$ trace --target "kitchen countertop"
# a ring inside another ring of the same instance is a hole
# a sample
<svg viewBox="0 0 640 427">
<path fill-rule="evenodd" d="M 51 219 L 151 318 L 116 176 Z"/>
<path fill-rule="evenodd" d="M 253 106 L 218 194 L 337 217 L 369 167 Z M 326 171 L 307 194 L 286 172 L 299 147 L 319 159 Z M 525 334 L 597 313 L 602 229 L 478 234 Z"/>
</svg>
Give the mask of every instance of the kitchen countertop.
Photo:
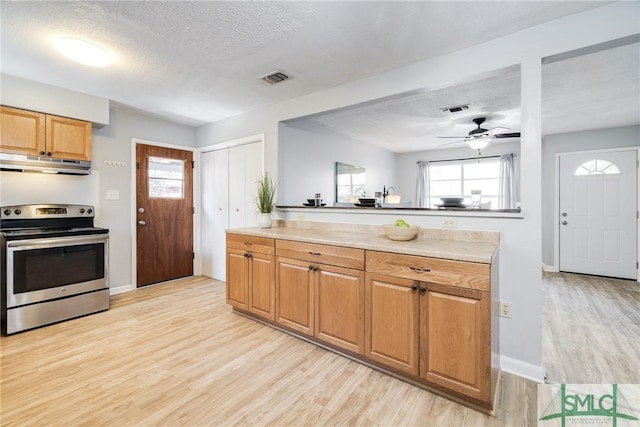
<svg viewBox="0 0 640 427">
<path fill-rule="evenodd" d="M 261 237 L 340 246 L 395 253 L 488 264 L 491 263 L 492 256 L 499 246 L 499 233 L 458 230 L 422 229 L 416 238 L 410 241 L 392 241 L 385 236 L 380 226 L 296 221 L 276 220 L 273 227 L 267 229 L 256 227 L 229 229 L 225 232 Z"/>
</svg>

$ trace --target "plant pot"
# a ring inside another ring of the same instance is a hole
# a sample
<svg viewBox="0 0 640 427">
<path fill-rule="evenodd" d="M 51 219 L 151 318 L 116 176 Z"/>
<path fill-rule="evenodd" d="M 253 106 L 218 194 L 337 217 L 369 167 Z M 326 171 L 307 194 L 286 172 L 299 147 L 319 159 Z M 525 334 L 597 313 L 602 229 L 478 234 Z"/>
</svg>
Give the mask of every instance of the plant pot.
<svg viewBox="0 0 640 427">
<path fill-rule="evenodd" d="M 261 228 L 271 228 L 273 220 L 272 218 L 272 214 L 270 213 L 260 213 L 259 212 L 258 217 L 259 224 Z"/>
</svg>

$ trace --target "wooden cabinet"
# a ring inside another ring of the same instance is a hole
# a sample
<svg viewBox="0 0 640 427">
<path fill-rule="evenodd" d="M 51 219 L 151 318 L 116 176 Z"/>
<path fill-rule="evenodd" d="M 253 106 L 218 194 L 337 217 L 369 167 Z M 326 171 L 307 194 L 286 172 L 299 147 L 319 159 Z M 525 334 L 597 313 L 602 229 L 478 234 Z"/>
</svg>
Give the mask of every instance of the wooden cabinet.
<svg viewBox="0 0 640 427">
<path fill-rule="evenodd" d="M 7 153 L 43 156 L 73 160 L 91 160 L 92 145 L 91 126 L 90 122 L 67 118 L 2 106 L 1 113 L 2 127 L 0 145 L 0 150 Z"/>
<path fill-rule="evenodd" d="M 269 320 L 275 320 L 275 279 L 274 240 L 270 239 L 232 234 L 227 234 L 227 288 L 226 301 L 235 307 L 249 312 Z"/>
<path fill-rule="evenodd" d="M 498 322 L 496 317 L 498 252 L 494 252 L 491 263 L 476 263 L 280 239 L 275 239 L 275 311 L 270 304 L 271 287 L 255 285 L 267 282 L 263 278 L 270 275 L 274 247 L 271 242 L 258 240 L 244 241 L 249 236 L 227 234 L 228 302 L 237 308 L 272 320 L 293 333 L 318 344 L 328 344 L 334 349 L 427 389 L 442 392 L 480 408 L 492 410 L 499 376 Z M 256 253 L 264 253 L 264 259 Z"/>
<path fill-rule="evenodd" d="M 45 130 L 46 123 L 45 114 L 1 106 L 1 129 L 0 150 L 3 152 L 25 154 L 34 156 L 38 156 L 40 152 L 45 150 L 45 141 L 46 135 Z"/>
<path fill-rule="evenodd" d="M 314 279 L 315 275 L 308 262 L 277 256 L 277 270 L 276 274 L 277 278 L 277 322 L 285 326 L 308 335 L 314 335 L 314 322 L 315 318 L 314 307 Z"/>
<path fill-rule="evenodd" d="M 419 372 L 419 325 L 420 321 L 419 302 L 417 291 L 411 287 L 416 286 L 414 281 L 406 279 L 372 273 L 367 273 L 365 294 L 366 302 L 366 326 L 365 330 L 366 338 L 366 348 L 365 355 L 370 359 L 411 375 L 417 376 Z"/>
<path fill-rule="evenodd" d="M 421 334 L 421 343 L 423 351 L 423 362 L 420 367 L 420 376 L 432 383 L 437 384 L 482 401 L 491 401 L 491 354 L 490 295 L 484 292 L 426 283 L 426 293 L 421 295 L 421 318 L 424 322 Z"/>
<path fill-rule="evenodd" d="M 364 251 L 357 249 L 277 240 L 277 313 L 278 323 L 336 346 L 360 354 L 364 354 L 364 273 L 362 269 L 364 265 Z M 361 269 L 350 268 L 361 265 Z"/>
<path fill-rule="evenodd" d="M 315 324 L 315 336 L 323 341 L 359 354 L 364 354 L 364 272 L 357 270 L 325 265 L 317 265 L 315 293 L 316 299 Z"/>
<path fill-rule="evenodd" d="M 419 376 L 428 382 L 484 402 L 490 402 L 492 397 L 491 366 L 491 290 L 490 265 L 368 251 L 367 256 L 366 317 L 366 356 L 380 363 L 409 374 Z"/>
</svg>

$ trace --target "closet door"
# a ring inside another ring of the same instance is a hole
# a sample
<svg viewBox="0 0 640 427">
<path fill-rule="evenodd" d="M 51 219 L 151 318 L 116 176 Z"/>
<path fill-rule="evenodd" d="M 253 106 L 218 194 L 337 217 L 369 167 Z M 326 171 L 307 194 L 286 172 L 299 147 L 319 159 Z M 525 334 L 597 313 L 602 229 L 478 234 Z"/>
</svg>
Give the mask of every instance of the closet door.
<svg viewBox="0 0 640 427">
<path fill-rule="evenodd" d="M 256 203 L 257 191 L 257 181 L 262 178 L 263 170 L 263 161 L 262 142 L 248 144 L 244 146 L 245 162 L 245 175 L 244 179 L 245 187 L 244 191 L 245 197 L 245 226 L 249 227 L 259 225 L 257 213 L 258 212 Z"/>
<path fill-rule="evenodd" d="M 245 193 L 245 146 L 237 146 L 229 148 L 228 153 L 228 172 L 229 228 L 235 228 L 244 227 L 246 223 L 245 217 L 246 213 L 245 204 L 247 197 Z"/>
<path fill-rule="evenodd" d="M 202 232 L 201 247 L 202 274 L 209 277 L 213 277 L 214 243 L 214 225 L 215 221 L 214 196 L 214 152 L 204 152 L 201 156 L 201 185 L 202 203 L 201 228 Z"/>
<path fill-rule="evenodd" d="M 213 223 L 211 239 L 213 244 L 213 270 L 212 277 L 218 280 L 226 281 L 226 257 L 225 253 L 226 245 L 226 240 L 225 231 L 229 226 L 229 149 L 213 151 Z"/>
</svg>

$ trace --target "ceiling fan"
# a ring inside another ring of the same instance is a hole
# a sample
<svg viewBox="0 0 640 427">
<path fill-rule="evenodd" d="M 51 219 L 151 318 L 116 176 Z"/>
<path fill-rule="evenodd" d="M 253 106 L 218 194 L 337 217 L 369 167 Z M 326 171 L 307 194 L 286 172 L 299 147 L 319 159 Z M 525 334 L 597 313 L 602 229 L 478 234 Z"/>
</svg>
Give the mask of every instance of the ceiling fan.
<svg viewBox="0 0 640 427">
<path fill-rule="evenodd" d="M 437 138 L 454 138 L 459 140 L 438 145 L 440 147 L 463 142 L 467 143 L 472 149 L 478 150 L 478 154 L 481 155 L 480 150 L 485 148 L 493 139 L 506 138 L 520 138 L 520 132 L 508 133 L 495 133 L 495 129 L 504 129 L 509 130 L 509 128 L 498 126 L 493 128 L 487 129 L 482 128 L 481 125 L 486 121 L 486 117 L 479 117 L 472 120 L 477 126 L 477 128 L 470 131 L 467 136 L 440 136 Z"/>
</svg>

